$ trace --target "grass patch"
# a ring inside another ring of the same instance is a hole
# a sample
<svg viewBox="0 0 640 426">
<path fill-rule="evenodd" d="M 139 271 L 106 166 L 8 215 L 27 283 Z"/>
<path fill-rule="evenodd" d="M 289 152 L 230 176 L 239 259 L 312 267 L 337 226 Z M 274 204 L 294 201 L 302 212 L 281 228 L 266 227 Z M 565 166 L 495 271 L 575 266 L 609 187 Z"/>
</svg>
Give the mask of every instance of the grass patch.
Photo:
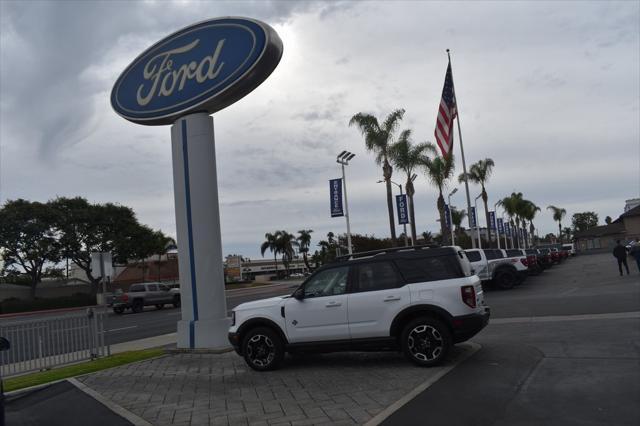
<svg viewBox="0 0 640 426">
<path fill-rule="evenodd" d="M 67 378 L 86 374 L 130 363 L 160 356 L 165 353 L 163 349 L 159 348 L 125 352 L 94 360 L 72 365 L 56 368 L 51 370 L 33 373 L 7 379 L 4 380 L 4 387 L 5 391 L 12 391 L 43 384 Z"/>
</svg>

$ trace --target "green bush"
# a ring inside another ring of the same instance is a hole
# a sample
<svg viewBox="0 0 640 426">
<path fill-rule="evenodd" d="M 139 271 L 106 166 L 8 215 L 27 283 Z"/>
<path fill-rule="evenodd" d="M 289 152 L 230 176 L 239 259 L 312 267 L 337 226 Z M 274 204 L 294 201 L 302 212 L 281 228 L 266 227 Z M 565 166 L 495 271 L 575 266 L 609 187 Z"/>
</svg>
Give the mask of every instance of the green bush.
<svg viewBox="0 0 640 426">
<path fill-rule="evenodd" d="M 28 300 L 12 298 L 0 302 L 0 314 L 14 313 L 44 310 L 77 307 L 95 305 L 97 300 L 94 295 L 80 293 L 76 293 L 71 296 L 52 298 L 37 298 L 33 300 Z"/>
</svg>

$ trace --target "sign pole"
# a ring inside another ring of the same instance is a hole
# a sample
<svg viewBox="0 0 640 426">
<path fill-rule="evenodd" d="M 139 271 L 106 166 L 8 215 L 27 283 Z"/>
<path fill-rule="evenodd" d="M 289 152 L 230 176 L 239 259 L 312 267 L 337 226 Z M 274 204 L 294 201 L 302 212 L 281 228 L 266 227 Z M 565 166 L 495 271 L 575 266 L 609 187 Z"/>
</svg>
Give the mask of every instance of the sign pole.
<svg viewBox="0 0 640 426">
<path fill-rule="evenodd" d="M 343 185 L 344 190 L 345 208 L 345 214 L 347 230 L 347 236 L 348 252 L 350 256 L 352 253 L 352 246 L 350 226 L 349 211 L 348 205 L 347 190 L 346 181 L 345 168 L 345 164 L 341 162 Z"/>
<path fill-rule="evenodd" d="M 177 348 L 203 348 L 218 349 L 228 347 L 227 334 L 230 322 L 227 316 L 220 224 L 213 118 L 206 113 L 193 113 L 177 120 L 171 127 L 174 190 L 177 238 L 179 249 L 179 268 L 182 318 L 178 323 Z"/>
<path fill-rule="evenodd" d="M 407 232 L 406 223 L 403 224 L 403 228 L 404 236 L 405 246 L 408 246 L 408 239 Z M 400 191 L 400 195 L 403 196 L 403 189 L 401 183 L 399 186 Z"/>
</svg>

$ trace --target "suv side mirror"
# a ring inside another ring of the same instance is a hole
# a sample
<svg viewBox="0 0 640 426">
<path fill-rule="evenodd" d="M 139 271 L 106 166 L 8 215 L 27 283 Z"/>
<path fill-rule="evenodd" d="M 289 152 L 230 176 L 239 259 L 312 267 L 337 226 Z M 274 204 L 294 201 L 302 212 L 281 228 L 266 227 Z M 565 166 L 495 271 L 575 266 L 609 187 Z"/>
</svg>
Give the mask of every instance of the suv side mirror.
<svg viewBox="0 0 640 426">
<path fill-rule="evenodd" d="M 0 351 L 4 351 L 9 350 L 11 346 L 9 340 L 3 337 L 0 337 Z"/>
<path fill-rule="evenodd" d="M 303 287 L 299 287 L 294 291 L 293 296 L 296 299 L 300 301 L 304 299 L 304 289 Z"/>
</svg>

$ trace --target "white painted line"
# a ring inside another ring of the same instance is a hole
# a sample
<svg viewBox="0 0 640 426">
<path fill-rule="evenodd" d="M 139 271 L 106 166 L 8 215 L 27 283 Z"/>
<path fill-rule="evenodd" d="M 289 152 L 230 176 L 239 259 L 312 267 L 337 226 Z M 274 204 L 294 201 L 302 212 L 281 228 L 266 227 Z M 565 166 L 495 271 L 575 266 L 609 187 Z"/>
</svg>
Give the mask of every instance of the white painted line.
<svg viewBox="0 0 640 426">
<path fill-rule="evenodd" d="M 83 392 L 104 405 L 112 411 L 130 422 L 136 426 L 151 426 L 153 425 L 140 417 L 108 399 L 104 397 L 100 394 L 74 378 L 69 378 L 67 381 Z"/>
<path fill-rule="evenodd" d="M 139 326 L 135 325 L 133 326 L 131 326 L 118 328 L 106 330 L 106 332 L 111 332 L 124 330 L 136 328 Z"/>
<path fill-rule="evenodd" d="M 453 364 L 445 366 L 431 368 L 431 370 L 437 370 L 437 372 L 424 382 L 400 399 L 366 422 L 364 426 L 376 426 L 380 424 L 395 412 L 397 411 L 414 398 L 435 383 L 462 362 L 477 352 L 482 347 L 479 344 L 471 342 L 467 342 L 462 345 L 471 346 L 471 348 L 460 356 Z"/>
<path fill-rule="evenodd" d="M 600 314 L 581 314 L 573 315 L 551 316 L 523 317 L 499 318 L 491 319 L 489 324 L 502 324 L 525 323 L 554 322 L 573 321 L 596 320 L 625 319 L 629 319 L 640 318 L 640 311 L 635 311 L 633 312 L 610 313 Z"/>
</svg>

